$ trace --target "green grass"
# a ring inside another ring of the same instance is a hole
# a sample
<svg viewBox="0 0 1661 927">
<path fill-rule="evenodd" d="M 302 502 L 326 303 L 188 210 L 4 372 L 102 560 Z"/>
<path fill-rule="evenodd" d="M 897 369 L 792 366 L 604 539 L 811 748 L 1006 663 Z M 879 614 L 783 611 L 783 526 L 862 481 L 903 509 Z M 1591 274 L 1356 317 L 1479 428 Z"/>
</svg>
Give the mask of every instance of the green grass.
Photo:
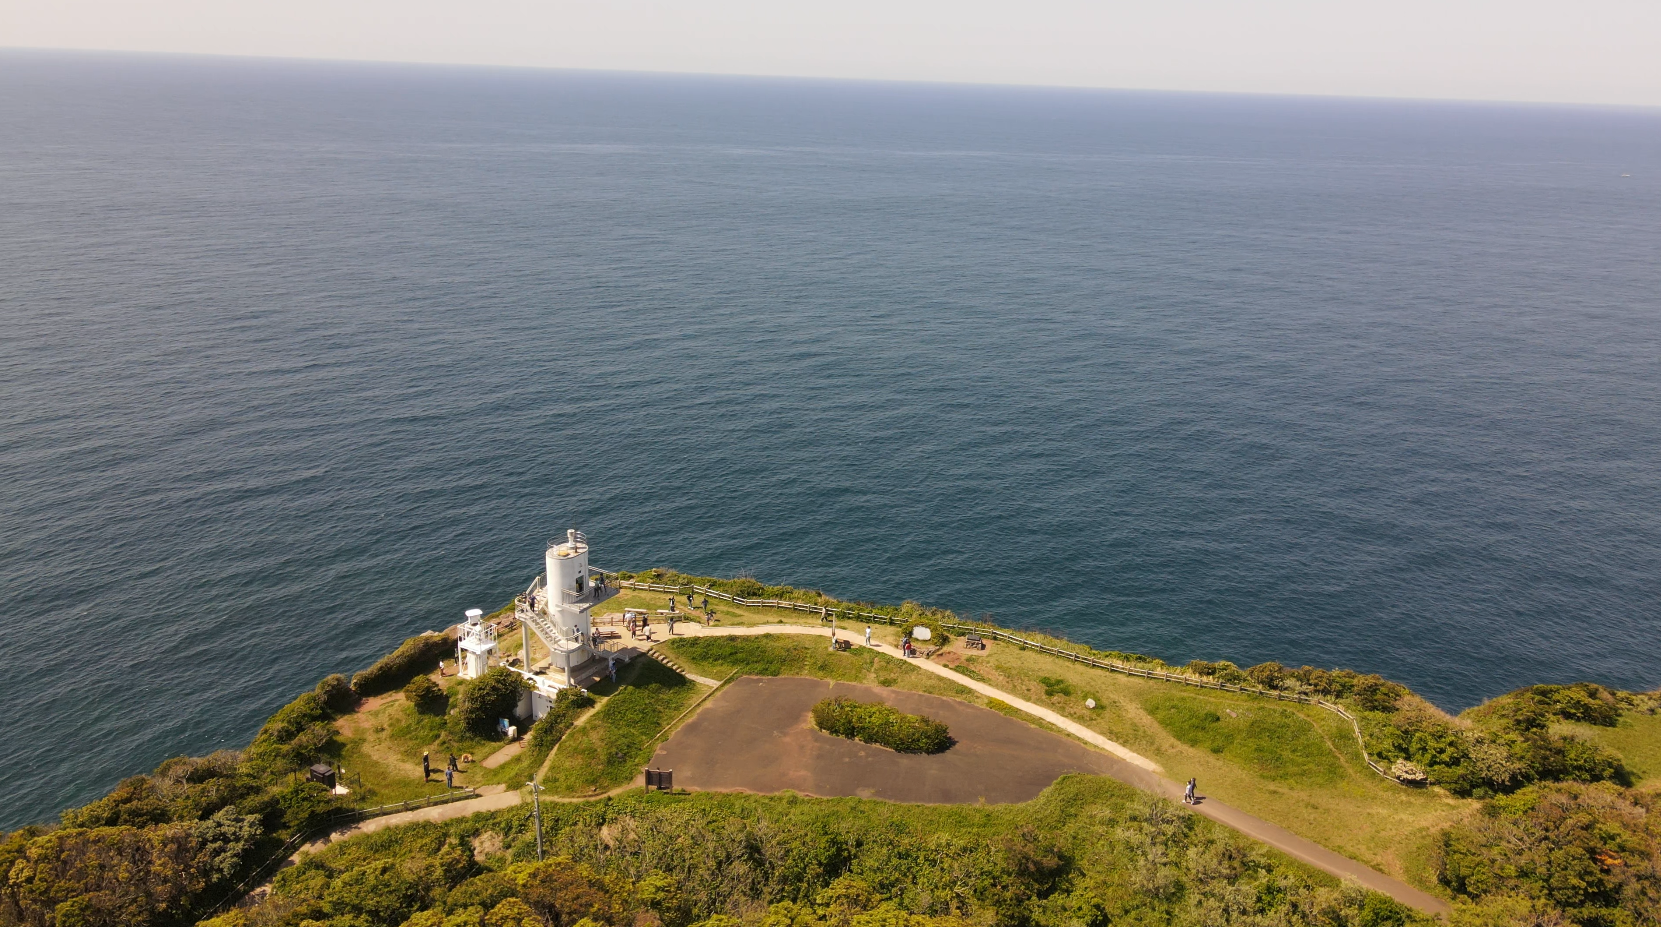
<svg viewBox="0 0 1661 927">
<path fill-rule="evenodd" d="M 694 673 L 721 680 L 730 673 L 739 676 L 801 676 L 890 687 L 949 697 L 983 706 L 989 700 L 960 685 L 919 669 L 906 660 L 858 647 L 846 652 L 831 652 L 827 638 L 787 634 L 766 634 L 753 636 L 689 638 L 672 640 L 660 646 Z"/>
<path fill-rule="evenodd" d="M 652 739 L 706 690 L 653 659 L 642 657 L 631 662 L 614 687 L 608 680 L 604 688 L 598 686 L 591 692 L 605 699 L 592 717 L 565 736 L 543 770 L 543 784 L 556 794 L 580 796 L 628 784 L 650 760 L 655 746 Z"/>
<path fill-rule="evenodd" d="M 1073 663 L 1035 651 L 993 642 L 985 653 L 968 656 L 965 662 L 990 683 L 1016 696 L 1046 706 L 1159 763 L 1171 780 L 1198 778 L 1202 793 L 1279 825 L 1342 854 L 1428 889 L 1434 884 L 1428 848 L 1442 828 L 1476 810 L 1476 802 L 1453 798 L 1436 790 L 1409 790 L 1384 779 L 1366 767 L 1347 720 L 1319 708 L 1127 676 Z M 1095 711 L 1084 706 L 1087 697 L 1098 702 Z"/>
<path fill-rule="evenodd" d="M 1250 706 L 1178 691 L 1150 696 L 1142 702 L 1146 709 L 1176 740 L 1227 759 L 1268 780 L 1297 785 L 1336 783 L 1346 775 L 1335 751 L 1304 716 L 1271 703 Z"/>
<path fill-rule="evenodd" d="M 1614 728 L 1578 723 L 1565 723 L 1553 726 L 1554 730 L 1564 733 L 1572 733 L 1589 742 L 1616 752 L 1642 788 L 1651 789 L 1661 788 L 1661 715 L 1647 715 L 1628 711 L 1623 714 Z"/>
<path fill-rule="evenodd" d="M 349 772 L 349 780 L 362 785 L 355 796 L 360 803 L 375 804 L 406 800 L 446 792 L 442 773 L 449 755 L 471 754 L 480 761 L 500 747 L 500 743 L 476 737 L 454 737 L 447 727 L 444 718 L 420 714 L 396 695 L 390 700 L 372 710 L 345 717 L 336 723 L 341 732 L 340 764 Z M 457 784 L 477 786 L 486 782 L 486 771 L 475 762 L 457 780 Z M 420 776 L 421 753 L 428 751 L 435 774 L 430 782 L 423 783 Z"/>
</svg>

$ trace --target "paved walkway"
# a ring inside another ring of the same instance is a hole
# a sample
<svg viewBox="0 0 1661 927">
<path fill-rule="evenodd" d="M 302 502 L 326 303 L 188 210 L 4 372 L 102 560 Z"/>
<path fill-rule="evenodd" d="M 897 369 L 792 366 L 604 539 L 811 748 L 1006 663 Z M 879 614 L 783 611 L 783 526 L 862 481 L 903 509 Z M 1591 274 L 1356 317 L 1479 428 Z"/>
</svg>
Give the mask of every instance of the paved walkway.
<svg viewBox="0 0 1661 927">
<path fill-rule="evenodd" d="M 1192 810 L 1306 864 L 1342 878 L 1347 878 L 1418 910 L 1443 916 L 1452 910 L 1448 902 L 1341 855 L 1281 827 L 1204 796 Z M 1126 761 L 1112 776 L 1139 789 L 1178 803 L 1182 799 L 1183 786 L 1161 775 L 1160 765 L 1045 707 L 1036 705 L 923 658 L 906 661 L 922 670 L 931 672 L 1041 719 Z M 739 627 L 706 627 L 691 623 L 677 624 L 675 637 L 760 635 L 778 633 L 831 636 L 831 629 L 792 625 L 770 625 Z M 898 648 L 874 642 L 871 649 L 904 659 Z M 859 636 L 838 628 L 837 635 L 860 646 Z"/>
</svg>

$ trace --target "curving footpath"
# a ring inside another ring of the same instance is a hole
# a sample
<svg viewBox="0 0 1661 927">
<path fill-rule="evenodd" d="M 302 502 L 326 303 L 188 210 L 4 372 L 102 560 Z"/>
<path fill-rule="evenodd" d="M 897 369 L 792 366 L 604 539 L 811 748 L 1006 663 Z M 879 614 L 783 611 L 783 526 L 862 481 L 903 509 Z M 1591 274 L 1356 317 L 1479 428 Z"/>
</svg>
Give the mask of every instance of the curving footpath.
<svg viewBox="0 0 1661 927">
<path fill-rule="evenodd" d="M 1332 851 L 1279 826 L 1204 796 L 1191 810 L 1308 865 L 1386 895 L 1417 910 L 1434 915 L 1445 915 L 1452 910 L 1449 902 Z M 1049 723 L 1121 760 L 1112 776 L 1129 785 L 1174 802 L 1180 802 L 1184 786 L 1163 776 L 1159 764 L 1052 710 L 1015 697 L 988 684 L 967 677 L 935 662 L 918 658 L 906 662 L 989 697 L 998 699 L 1017 709 Z M 742 627 L 706 627 L 688 622 L 678 623 L 674 637 L 743 636 L 782 633 L 831 637 L 831 629 L 778 624 Z M 874 642 L 869 649 L 904 659 L 898 648 Z M 864 648 L 857 636 L 838 628 L 841 636 Z M 648 650 L 663 641 L 635 643 Z"/>
</svg>

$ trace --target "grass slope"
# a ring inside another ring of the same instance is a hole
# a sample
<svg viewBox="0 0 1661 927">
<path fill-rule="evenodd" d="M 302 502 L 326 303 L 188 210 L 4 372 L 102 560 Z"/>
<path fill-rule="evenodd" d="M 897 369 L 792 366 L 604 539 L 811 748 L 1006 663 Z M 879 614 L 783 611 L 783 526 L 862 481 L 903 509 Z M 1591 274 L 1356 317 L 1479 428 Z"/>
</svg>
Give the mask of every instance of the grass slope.
<svg viewBox="0 0 1661 927">
<path fill-rule="evenodd" d="M 1205 750 L 1267 780 L 1296 785 L 1331 785 L 1347 776 L 1340 755 L 1308 718 L 1271 702 L 1248 706 L 1174 691 L 1147 696 L 1141 703 L 1168 733 L 1189 747 Z"/>
<path fill-rule="evenodd" d="M 594 714 L 564 737 L 544 768 L 541 782 L 555 794 L 574 796 L 586 795 L 624 785 L 631 781 L 650 760 L 655 746 L 651 739 L 707 690 L 651 658 L 636 658 L 620 675 L 618 683 L 595 687 L 592 693 L 604 699 Z"/>
<path fill-rule="evenodd" d="M 1112 673 L 995 642 L 984 654 L 967 654 L 963 666 L 1014 695 L 1047 706 L 1162 764 L 1168 776 L 1179 781 L 1197 776 L 1203 793 L 1289 829 L 1328 848 L 1431 890 L 1435 886 L 1428 853 L 1436 832 L 1476 810 L 1477 803 L 1426 790 L 1410 790 L 1377 776 L 1365 764 L 1347 721 L 1318 707 L 1270 701 L 1258 697 L 1200 689 Z M 1097 709 L 1086 708 L 1086 699 L 1095 699 Z"/>
<path fill-rule="evenodd" d="M 1629 712 L 1622 715 L 1614 728 L 1581 723 L 1563 723 L 1554 725 L 1553 729 L 1561 733 L 1572 734 L 1617 753 L 1628 771 L 1632 773 L 1638 787 L 1648 790 L 1661 790 L 1661 715 L 1646 715 Z"/>
</svg>

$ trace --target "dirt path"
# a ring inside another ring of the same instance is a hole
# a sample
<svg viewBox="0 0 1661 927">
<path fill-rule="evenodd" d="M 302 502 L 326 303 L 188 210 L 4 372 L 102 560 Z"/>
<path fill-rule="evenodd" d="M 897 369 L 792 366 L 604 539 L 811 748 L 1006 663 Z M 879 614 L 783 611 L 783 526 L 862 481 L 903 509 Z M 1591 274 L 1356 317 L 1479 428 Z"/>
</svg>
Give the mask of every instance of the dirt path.
<svg viewBox="0 0 1661 927">
<path fill-rule="evenodd" d="M 1274 824 L 1202 795 L 1192 810 L 1306 864 L 1342 878 L 1347 878 L 1418 910 L 1435 915 L 1445 915 L 1452 910 L 1449 903 L 1415 887 L 1334 852 Z M 1175 802 L 1181 802 L 1183 786 L 1163 776 L 1160 765 L 1049 709 L 1015 697 L 988 684 L 976 681 L 926 659 L 914 659 L 906 662 L 989 697 L 996 698 L 1108 752 L 1124 761 L 1109 773 L 1114 779 Z M 786 625 L 768 625 L 745 627 L 707 627 L 689 623 L 677 625 L 676 638 L 707 636 L 745 636 L 778 633 L 830 637 L 831 629 Z M 904 659 L 898 648 L 875 642 L 870 649 Z M 861 645 L 854 634 L 839 630 L 837 635 Z"/>
<path fill-rule="evenodd" d="M 317 852 L 329 844 L 355 836 L 409 823 L 448 821 L 478 813 L 498 810 L 518 804 L 522 800 L 519 791 L 507 791 L 504 786 L 485 786 L 496 791 L 473 798 L 372 818 L 333 830 L 321 837 L 304 845 L 289 861 L 297 861 L 302 854 Z"/>
</svg>

